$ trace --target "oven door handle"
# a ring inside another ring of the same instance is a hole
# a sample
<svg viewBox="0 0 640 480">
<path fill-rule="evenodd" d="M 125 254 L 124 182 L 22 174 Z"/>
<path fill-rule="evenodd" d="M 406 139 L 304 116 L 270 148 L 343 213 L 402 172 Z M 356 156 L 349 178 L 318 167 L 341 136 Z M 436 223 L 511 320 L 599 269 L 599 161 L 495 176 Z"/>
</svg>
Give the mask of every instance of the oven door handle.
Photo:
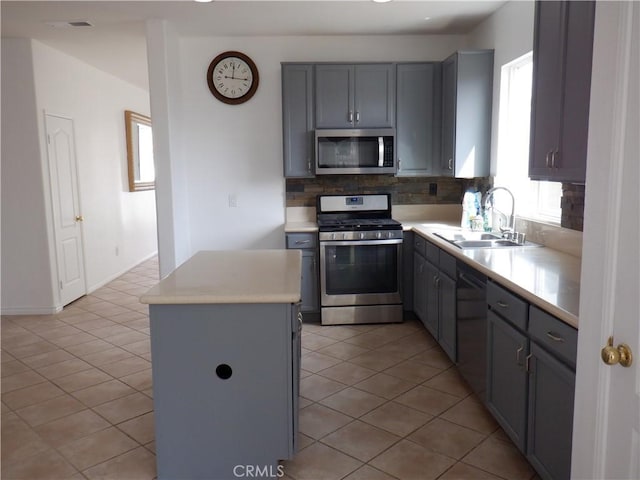
<svg viewBox="0 0 640 480">
<path fill-rule="evenodd" d="M 320 243 L 321 246 L 342 246 L 365 245 L 381 245 L 402 244 L 404 239 L 372 239 L 370 240 L 364 240 L 342 241 L 325 241 L 321 240 Z"/>
</svg>

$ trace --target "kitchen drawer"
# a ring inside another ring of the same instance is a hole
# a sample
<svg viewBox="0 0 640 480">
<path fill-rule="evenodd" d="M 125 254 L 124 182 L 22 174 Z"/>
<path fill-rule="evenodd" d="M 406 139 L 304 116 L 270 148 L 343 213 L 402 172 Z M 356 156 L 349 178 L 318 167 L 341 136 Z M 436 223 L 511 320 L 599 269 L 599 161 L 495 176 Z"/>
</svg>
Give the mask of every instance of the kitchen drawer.
<svg viewBox="0 0 640 480">
<path fill-rule="evenodd" d="M 414 251 L 417 252 L 424 257 L 426 256 L 426 246 L 427 242 L 424 238 L 417 234 L 415 234 L 414 237 Z"/>
<path fill-rule="evenodd" d="M 575 369 L 577 350 L 577 338 L 578 334 L 577 330 L 551 315 L 531 305 L 529 317 L 530 318 L 528 332 L 532 339 L 537 343 L 546 348 Z"/>
<path fill-rule="evenodd" d="M 440 248 L 430 242 L 426 242 L 426 258 L 432 263 L 438 267 L 440 260 Z"/>
<path fill-rule="evenodd" d="M 317 234 L 313 233 L 287 233 L 286 236 L 286 243 L 288 249 L 311 249 L 317 247 Z"/>
<path fill-rule="evenodd" d="M 529 306 L 527 302 L 495 283 L 491 281 L 487 283 L 487 302 L 490 308 L 505 319 L 524 331 L 527 329 L 528 309 Z"/>
<path fill-rule="evenodd" d="M 442 250 L 440 250 L 439 255 L 439 266 L 441 271 L 449 276 L 450 278 L 455 279 L 456 277 L 456 260 L 453 256 Z"/>
</svg>

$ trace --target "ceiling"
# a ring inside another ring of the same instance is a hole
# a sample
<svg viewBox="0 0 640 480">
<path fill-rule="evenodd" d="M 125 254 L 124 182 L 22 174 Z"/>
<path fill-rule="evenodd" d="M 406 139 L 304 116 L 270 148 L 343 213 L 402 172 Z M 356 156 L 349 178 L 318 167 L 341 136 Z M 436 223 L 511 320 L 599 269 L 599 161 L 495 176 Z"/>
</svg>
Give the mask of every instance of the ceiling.
<svg viewBox="0 0 640 480">
<path fill-rule="evenodd" d="M 261 36 L 284 35 L 380 35 L 465 34 L 503 5 L 506 1 L 482 0 L 469 1 L 397 0 L 383 4 L 365 0 L 348 1 L 336 0 L 309 1 L 299 0 L 274 1 L 262 0 L 227 0 L 208 3 L 197 3 L 191 0 L 167 1 L 4 1 L 0 2 L 2 37 L 24 37 L 38 40 L 142 88 L 148 89 L 145 31 L 144 22 L 149 19 L 168 19 L 181 36 Z M 92 26 L 69 27 L 58 24 L 88 21 Z"/>
</svg>

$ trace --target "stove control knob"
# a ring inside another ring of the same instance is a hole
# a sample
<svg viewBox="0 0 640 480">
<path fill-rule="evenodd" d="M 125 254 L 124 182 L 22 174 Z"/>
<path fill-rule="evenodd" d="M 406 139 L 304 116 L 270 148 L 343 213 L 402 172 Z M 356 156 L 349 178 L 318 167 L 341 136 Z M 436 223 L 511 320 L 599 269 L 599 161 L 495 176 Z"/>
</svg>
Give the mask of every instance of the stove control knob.
<svg viewBox="0 0 640 480">
<path fill-rule="evenodd" d="M 360 239 L 365 239 L 365 233 L 363 232 L 361 232 L 359 236 L 360 236 Z"/>
<path fill-rule="evenodd" d="M 392 238 L 394 237 L 394 233 L 391 231 L 390 230 L 387 234 L 387 237 L 391 239 Z"/>
<path fill-rule="evenodd" d="M 381 239 L 383 235 L 382 232 L 377 232 L 376 234 L 376 238 L 379 239 Z"/>
<path fill-rule="evenodd" d="M 331 240 L 335 240 L 336 239 L 336 235 L 337 234 L 333 233 L 331 235 Z"/>
</svg>

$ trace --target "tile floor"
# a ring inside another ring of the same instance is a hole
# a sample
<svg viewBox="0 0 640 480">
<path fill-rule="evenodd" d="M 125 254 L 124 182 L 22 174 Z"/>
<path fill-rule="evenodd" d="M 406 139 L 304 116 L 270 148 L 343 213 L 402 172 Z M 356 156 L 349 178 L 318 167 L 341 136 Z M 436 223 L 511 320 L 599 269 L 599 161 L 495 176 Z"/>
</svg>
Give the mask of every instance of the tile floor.
<svg viewBox="0 0 640 480">
<path fill-rule="evenodd" d="M 535 473 L 468 388 L 448 359 L 418 321 L 408 321 L 402 324 L 323 327 L 315 324 L 304 324 L 300 415 L 301 449 L 293 460 L 283 462 L 286 479 L 304 480 L 453 479 L 531 479 Z M 97 291 L 73 303 L 55 316 L 8 316 L 2 318 L 2 398 L 1 477 L 5 479 L 95 479 L 142 480 L 155 478 L 152 383 L 147 308 L 136 299 L 158 280 L 157 260 L 152 258 Z"/>
</svg>

